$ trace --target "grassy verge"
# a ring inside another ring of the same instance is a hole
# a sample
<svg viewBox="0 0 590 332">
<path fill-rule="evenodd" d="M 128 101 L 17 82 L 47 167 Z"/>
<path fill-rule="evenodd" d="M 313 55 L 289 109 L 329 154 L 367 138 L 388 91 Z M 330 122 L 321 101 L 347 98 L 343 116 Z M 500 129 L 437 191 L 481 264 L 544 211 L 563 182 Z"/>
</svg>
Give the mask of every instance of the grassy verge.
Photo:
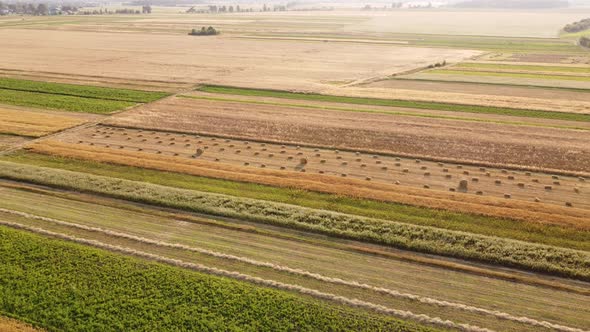
<svg viewBox="0 0 590 332">
<path fill-rule="evenodd" d="M 502 77 L 523 78 L 527 78 L 547 80 L 564 80 L 577 81 L 590 82 L 590 77 L 582 76 L 560 75 L 550 75 L 539 73 L 528 73 L 506 72 L 480 71 L 468 71 L 464 70 L 444 69 L 438 70 L 431 70 L 426 73 L 433 74 L 446 74 L 457 75 L 480 76 L 491 76 Z"/>
<path fill-rule="evenodd" d="M 368 217 L 402 222 L 411 224 L 429 226 L 472 233 L 513 239 L 574 249 L 590 251 L 590 232 L 564 227 L 503 219 L 435 209 L 416 207 L 407 205 L 314 192 L 296 189 L 274 187 L 266 185 L 217 179 L 129 166 L 118 165 L 25 152 L 19 152 L 3 157 L 3 160 L 26 164 L 67 170 L 168 186 L 178 188 L 263 200 Z"/>
<path fill-rule="evenodd" d="M 44 93 L 48 94 L 73 96 L 106 100 L 124 101 L 128 102 L 141 103 L 153 102 L 170 94 L 163 92 L 156 92 L 104 87 L 90 86 L 58 83 L 24 80 L 8 78 L 0 78 L 0 89 Z"/>
<path fill-rule="evenodd" d="M 370 314 L 362 311 L 343 308 L 276 290 L 257 287 L 247 283 L 140 260 L 74 244 L 0 227 L 0 269 L 2 277 L 0 311 L 25 320 L 35 322 L 51 331 L 110 330 L 140 330 L 175 331 L 181 328 L 191 330 L 280 330 L 295 328 L 302 330 L 369 330 L 424 331 L 431 330 L 389 318 Z"/>
<path fill-rule="evenodd" d="M 339 213 L 259 200 L 181 189 L 68 171 L 4 162 L 0 162 L 0 178 L 8 179 L 97 194 L 149 204 L 185 210 L 212 215 L 247 220 L 345 238 L 387 245 L 398 248 L 508 266 L 590 281 L 590 253 L 568 249 L 428 227 L 356 216 Z"/>
<path fill-rule="evenodd" d="M 243 88 L 220 86 L 204 85 L 199 88 L 200 91 L 212 93 L 260 97 L 268 97 L 298 100 L 302 100 L 343 103 L 362 105 L 401 107 L 420 109 L 445 111 L 454 112 L 477 113 L 503 115 L 535 118 L 548 119 L 590 122 L 590 115 L 536 110 L 529 110 L 505 108 L 487 106 L 467 105 L 432 102 L 370 98 L 326 95 L 310 93 L 297 93 L 285 91 Z"/>
</svg>

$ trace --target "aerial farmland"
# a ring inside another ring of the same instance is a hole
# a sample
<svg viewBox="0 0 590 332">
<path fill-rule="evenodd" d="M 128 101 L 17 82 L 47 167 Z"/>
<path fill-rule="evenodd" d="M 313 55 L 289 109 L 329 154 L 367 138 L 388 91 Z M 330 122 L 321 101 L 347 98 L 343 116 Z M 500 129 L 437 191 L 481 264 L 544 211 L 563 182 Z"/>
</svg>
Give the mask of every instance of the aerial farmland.
<svg viewBox="0 0 590 332">
<path fill-rule="evenodd" d="M 590 9 L 581 1 L 567 5 L 553 0 L 509 1 L 511 9 L 492 1 L 451 1 L 254 3 L 159 1 L 151 3 L 0 3 L 0 331 L 551 331 L 590 332 L 590 50 Z"/>
</svg>

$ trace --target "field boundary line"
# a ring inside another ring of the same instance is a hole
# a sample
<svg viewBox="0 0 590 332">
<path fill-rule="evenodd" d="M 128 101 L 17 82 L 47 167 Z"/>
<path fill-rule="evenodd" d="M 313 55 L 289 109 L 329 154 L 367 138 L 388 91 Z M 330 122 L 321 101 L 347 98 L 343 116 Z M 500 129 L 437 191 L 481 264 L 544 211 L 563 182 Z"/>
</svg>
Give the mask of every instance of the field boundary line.
<svg viewBox="0 0 590 332">
<path fill-rule="evenodd" d="M 200 272 L 248 282 L 267 287 L 294 292 L 324 300 L 373 311 L 378 313 L 392 316 L 403 319 L 410 319 L 420 323 L 437 325 L 441 327 L 458 329 L 462 331 L 471 332 L 493 332 L 493 330 L 478 327 L 473 325 L 456 323 L 448 320 L 444 320 L 438 317 L 432 317 L 422 314 L 415 314 L 409 311 L 399 310 L 368 302 L 327 293 L 295 285 L 260 278 L 234 271 L 230 271 L 207 266 L 201 264 L 191 263 L 129 248 L 109 244 L 98 241 L 68 235 L 46 230 L 42 228 L 30 226 L 26 226 L 18 223 L 0 220 L 0 224 L 6 226 L 77 243 L 111 251 L 143 258 L 170 265 L 193 270 Z"/>
<path fill-rule="evenodd" d="M 8 209 L 0 208 L 0 213 L 12 214 L 29 219 L 40 220 L 60 225 L 92 232 L 101 233 L 110 236 L 123 238 L 160 247 L 175 248 L 198 253 L 218 258 L 227 259 L 241 262 L 260 267 L 264 267 L 279 271 L 311 278 L 316 280 L 368 290 L 388 295 L 397 298 L 407 299 L 425 304 L 440 306 L 480 314 L 490 315 L 497 318 L 530 325 L 535 326 L 549 328 L 559 331 L 568 332 L 580 332 L 584 330 L 569 327 L 545 321 L 541 321 L 523 316 L 515 316 L 508 313 L 452 302 L 427 297 L 398 291 L 386 288 L 373 286 L 368 284 L 336 278 L 326 276 L 308 271 L 271 263 L 234 255 L 222 253 L 192 246 L 155 240 L 126 233 L 113 231 L 99 227 L 88 226 L 79 224 Z"/>
</svg>

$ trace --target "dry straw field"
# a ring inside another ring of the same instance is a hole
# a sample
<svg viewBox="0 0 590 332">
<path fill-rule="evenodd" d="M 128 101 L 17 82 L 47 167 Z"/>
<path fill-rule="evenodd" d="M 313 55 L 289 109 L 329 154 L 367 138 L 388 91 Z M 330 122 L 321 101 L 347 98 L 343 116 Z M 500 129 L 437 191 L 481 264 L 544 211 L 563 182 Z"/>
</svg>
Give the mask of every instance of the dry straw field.
<svg viewBox="0 0 590 332">
<path fill-rule="evenodd" d="M 569 39 L 557 38 L 560 27 L 587 15 L 574 10 L 524 12 L 437 9 L 359 11 L 346 4 L 333 4 L 348 10 L 229 13 L 222 15 L 182 13 L 186 7 L 154 7 L 153 14 L 24 17 L 0 17 L 1 58 L 0 71 L 0 266 L 5 267 L 0 286 L 0 331 L 35 331 L 20 321 L 52 330 L 179 330 L 244 330 L 463 331 L 584 332 L 590 327 L 590 56 Z M 190 29 L 212 25 L 223 33 L 212 37 L 186 36 Z"/>
</svg>

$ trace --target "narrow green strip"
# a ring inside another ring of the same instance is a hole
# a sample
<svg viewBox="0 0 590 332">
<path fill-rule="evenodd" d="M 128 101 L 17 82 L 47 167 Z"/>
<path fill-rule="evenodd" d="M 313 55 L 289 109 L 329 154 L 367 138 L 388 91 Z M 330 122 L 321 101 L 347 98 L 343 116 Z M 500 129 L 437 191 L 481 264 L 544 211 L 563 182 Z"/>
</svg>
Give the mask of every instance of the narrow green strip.
<svg viewBox="0 0 590 332">
<path fill-rule="evenodd" d="M 302 100 L 316 101 L 378 106 L 401 107 L 430 110 L 435 110 L 455 112 L 490 114 L 535 118 L 561 120 L 584 122 L 590 122 L 590 115 L 583 114 L 556 112 L 537 110 L 527 110 L 486 106 L 454 104 L 447 103 L 414 101 L 391 99 L 386 99 L 354 97 L 326 95 L 311 93 L 299 93 L 275 90 L 256 89 L 208 85 L 204 85 L 197 90 L 212 93 L 240 95 L 244 96 L 267 97 Z"/>
</svg>

